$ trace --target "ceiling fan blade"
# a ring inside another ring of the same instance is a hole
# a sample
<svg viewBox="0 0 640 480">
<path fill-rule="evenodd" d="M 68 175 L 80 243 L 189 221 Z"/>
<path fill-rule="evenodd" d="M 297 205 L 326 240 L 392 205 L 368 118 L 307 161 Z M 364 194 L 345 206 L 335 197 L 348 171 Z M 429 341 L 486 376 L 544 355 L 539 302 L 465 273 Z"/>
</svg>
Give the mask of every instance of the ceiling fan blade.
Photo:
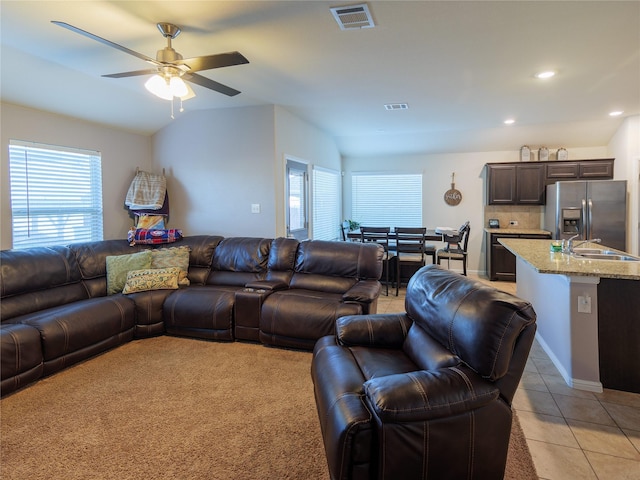
<svg viewBox="0 0 640 480">
<path fill-rule="evenodd" d="M 242 92 L 232 88 L 197 74 L 184 74 L 183 79 L 218 92 L 230 96 L 234 96 Z"/>
<path fill-rule="evenodd" d="M 106 45 L 117 49 L 123 52 L 134 56 L 152 64 L 157 65 L 163 65 L 152 58 L 110 41 L 86 31 L 64 22 L 58 21 L 52 21 L 52 23 L 97 41 Z"/>
<path fill-rule="evenodd" d="M 119 73 L 102 75 L 102 77 L 117 78 L 123 78 L 128 77 L 154 74 L 158 73 L 157 67 L 152 69 L 141 70 L 135 71 L 123 72 Z"/>
<path fill-rule="evenodd" d="M 187 65 L 193 72 L 243 64 L 250 63 L 243 55 L 236 51 L 226 53 L 182 59 L 171 63 L 182 65 Z"/>
</svg>

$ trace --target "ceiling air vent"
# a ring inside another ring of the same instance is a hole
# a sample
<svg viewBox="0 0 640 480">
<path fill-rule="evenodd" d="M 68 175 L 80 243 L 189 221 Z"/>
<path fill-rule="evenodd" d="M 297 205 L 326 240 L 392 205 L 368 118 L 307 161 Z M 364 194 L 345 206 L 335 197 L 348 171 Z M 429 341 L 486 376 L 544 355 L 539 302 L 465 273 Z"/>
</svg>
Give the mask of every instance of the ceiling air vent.
<svg viewBox="0 0 640 480">
<path fill-rule="evenodd" d="M 368 7 L 367 4 L 361 4 L 357 5 L 353 5 L 340 7 L 334 7 L 330 9 L 341 30 L 351 29 L 372 28 L 375 26 Z"/>
<path fill-rule="evenodd" d="M 390 104 L 385 104 L 384 106 L 386 110 L 407 110 L 409 107 L 407 103 L 392 103 Z"/>
</svg>

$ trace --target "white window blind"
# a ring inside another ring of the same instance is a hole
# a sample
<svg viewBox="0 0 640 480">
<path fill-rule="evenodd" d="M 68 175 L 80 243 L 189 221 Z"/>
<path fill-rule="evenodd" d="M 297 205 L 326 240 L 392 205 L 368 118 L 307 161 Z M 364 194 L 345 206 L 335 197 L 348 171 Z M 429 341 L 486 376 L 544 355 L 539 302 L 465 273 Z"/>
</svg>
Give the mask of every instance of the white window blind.
<svg viewBox="0 0 640 480">
<path fill-rule="evenodd" d="M 338 171 L 330 170 L 319 167 L 314 167 L 313 172 L 313 238 L 321 240 L 336 240 L 340 238 L 340 174 Z"/>
<path fill-rule="evenodd" d="M 423 222 L 422 217 L 422 174 L 407 174 L 353 173 L 352 178 L 352 220 L 366 226 L 395 227 L 421 227 Z"/>
<path fill-rule="evenodd" d="M 10 140 L 9 150 L 13 248 L 20 248 L 66 244 L 82 241 L 103 240 L 103 219 L 101 165 L 101 156 L 99 152 Z"/>
</svg>

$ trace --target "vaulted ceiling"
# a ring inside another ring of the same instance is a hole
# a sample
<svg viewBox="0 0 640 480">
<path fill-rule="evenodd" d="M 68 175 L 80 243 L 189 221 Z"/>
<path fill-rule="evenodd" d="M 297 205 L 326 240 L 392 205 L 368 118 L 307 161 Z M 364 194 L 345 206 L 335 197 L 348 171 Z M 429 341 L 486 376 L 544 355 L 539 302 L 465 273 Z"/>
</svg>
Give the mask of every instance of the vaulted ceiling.
<svg viewBox="0 0 640 480">
<path fill-rule="evenodd" d="M 143 88 L 147 77 L 105 78 L 100 75 L 150 67 L 142 60 L 52 24 L 51 20 L 63 21 L 151 57 L 167 43 L 156 28 L 156 22 L 171 22 L 183 29 L 172 45 L 184 58 L 239 50 L 251 63 L 200 72 L 204 76 L 242 91 L 232 98 L 195 85 L 196 97 L 184 102 L 185 111 L 278 104 L 334 137 L 341 152 L 348 156 L 499 150 L 516 150 L 522 145 L 560 147 L 605 145 L 626 116 L 640 114 L 640 1 L 369 1 L 375 28 L 341 31 L 329 8 L 359 2 L 289 1 L 1 1 L 1 96 L 3 101 L 46 110 L 150 135 L 171 122 L 169 102 L 156 98 Z M 554 78 L 539 81 L 533 74 L 546 69 L 558 72 Z M 384 110 L 387 103 L 407 103 L 407 110 Z M 625 111 L 619 118 L 608 117 L 612 110 Z M 508 127 L 503 122 L 511 117 L 516 122 Z"/>
</svg>

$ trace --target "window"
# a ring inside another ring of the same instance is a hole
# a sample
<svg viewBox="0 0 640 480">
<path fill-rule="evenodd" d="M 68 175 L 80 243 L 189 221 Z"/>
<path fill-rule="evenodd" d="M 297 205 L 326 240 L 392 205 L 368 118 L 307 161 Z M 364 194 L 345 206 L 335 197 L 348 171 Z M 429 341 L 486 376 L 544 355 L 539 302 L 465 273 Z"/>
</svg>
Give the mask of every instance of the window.
<svg viewBox="0 0 640 480">
<path fill-rule="evenodd" d="M 287 159 L 286 163 L 287 179 L 287 209 L 286 213 L 287 231 L 287 236 L 291 238 L 295 238 L 301 241 L 308 239 L 308 222 L 307 218 L 308 192 L 308 185 L 307 165 L 302 163 Z"/>
<path fill-rule="evenodd" d="M 421 227 L 423 222 L 422 217 L 422 174 L 407 174 L 353 173 L 352 178 L 352 219 L 365 226 L 414 227 Z"/>
<path fill-rule="evenodd" d="M 101 157 L 99 152 L 10 140 L 9 152 L 13 248 L 59 245 L 83 241 L 103 240 L 102 184 L 101 177 Z"/>
<path fill-rule="evenodd" d="M 340 238 L 340 173 L 336 171 L 326 169 L 319 167 L 314 167 L 313 172 L 313 238 L 320 240 L 336 240 Z"/>
</svg>

